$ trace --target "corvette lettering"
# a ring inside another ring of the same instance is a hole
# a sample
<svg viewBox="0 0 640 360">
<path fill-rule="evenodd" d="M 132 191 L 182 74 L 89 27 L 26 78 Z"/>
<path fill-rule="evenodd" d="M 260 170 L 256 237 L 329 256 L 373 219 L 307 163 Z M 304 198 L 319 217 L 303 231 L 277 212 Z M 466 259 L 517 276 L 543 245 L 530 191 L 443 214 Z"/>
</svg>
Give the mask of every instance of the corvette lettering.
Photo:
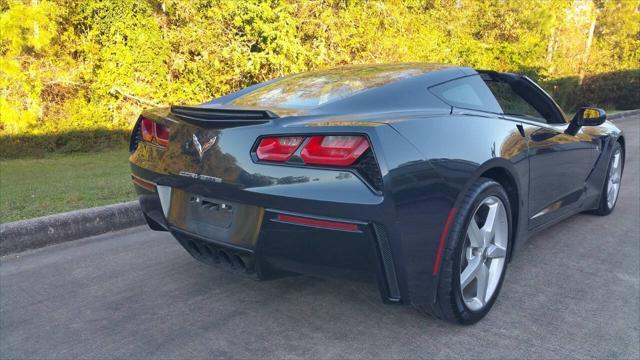
<svg viewBox="0 0 640 360">
<path fill-rule="evenodd" d="M 184 171 L 180 171 L 178 175 L 191 178 L 205 181 L 209 181 L 219 183 L 223 182 L 221 178 L 205 175 Z"/>
</svg>

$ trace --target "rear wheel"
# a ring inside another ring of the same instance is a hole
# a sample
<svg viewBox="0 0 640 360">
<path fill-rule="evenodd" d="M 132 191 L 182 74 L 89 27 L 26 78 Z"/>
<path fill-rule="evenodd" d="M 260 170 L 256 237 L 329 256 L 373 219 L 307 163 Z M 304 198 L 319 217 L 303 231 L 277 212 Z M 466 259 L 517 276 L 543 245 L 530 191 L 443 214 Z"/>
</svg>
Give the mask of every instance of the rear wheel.
<svg viewBox="0 0 640 360">
<path fill-rule="evenodd" d="M 617 141 L 614 146 L 608 169 L 606 180 L 604 185 L 602 191 L 599 207 L 592 212 L 598 215 L 608 215 L 613 211 L 617 202 L 619 193 L 624 163 L 624 153 L 620 144 Z"/>
<path fill-rule="evenodd" d="M 488 313 L 499 293 L 507 266 L 507 256 L 510 244 L 511 224 L 511 215 L 508 197 L 503 187 L 493 180 L 482 178 L 473 184 L 457 212 L 444 252 L 435 313 L 446 320 L 463 324 L 474 324 Z"/>
</svg>

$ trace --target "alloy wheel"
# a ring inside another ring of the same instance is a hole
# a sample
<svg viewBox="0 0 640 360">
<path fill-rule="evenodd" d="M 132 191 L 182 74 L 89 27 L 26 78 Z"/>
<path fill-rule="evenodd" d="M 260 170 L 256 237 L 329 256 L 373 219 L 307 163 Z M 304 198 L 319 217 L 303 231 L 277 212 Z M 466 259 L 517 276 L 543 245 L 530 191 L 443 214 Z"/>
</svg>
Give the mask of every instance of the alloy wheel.
<svg viewBox="0 0 640 360">
<path fill-rule="evenodd" d="M 499 284 L 505 264 L 508 244 L 508 234 L 509 228 L 506 209 L 501 199 L 495 196 L 489 196 L 483 200 L 476 209 L 467 229 L 465 242 L 462 249 L 460 267 L 460 286 L 464 303 L 470 310 L 475 311 L 481 310 L 493 296 Z"/>
</svg>

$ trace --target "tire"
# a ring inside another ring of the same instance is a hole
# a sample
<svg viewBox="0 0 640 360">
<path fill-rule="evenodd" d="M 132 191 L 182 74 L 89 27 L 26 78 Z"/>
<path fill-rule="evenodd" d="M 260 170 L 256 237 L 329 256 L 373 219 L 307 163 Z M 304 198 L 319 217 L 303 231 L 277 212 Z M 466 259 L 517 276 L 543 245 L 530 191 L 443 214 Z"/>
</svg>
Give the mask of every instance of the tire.
<svg viewBox="0 0 640 360">
<path fill-rule="evenodd" d="M 601 192 L 600 201 L 597 209 L 593 210 L 592 213 L 597 215 L 604 216 L 608 215 L 614 210 L 618 200 L 624 166 L 625 155 L 620 143 L 616 142 L 612 150 L 612 155 L 607 168 L 606 178 Z M 609 191 L 610 187 L 615 185 L 614 194 Z"/>
<path fill-rule="evenodd" d="M 483 318 L 491 309 L 500 291 L 506 271 L 511 241 L 512 218 L 509 200 L 505 190 L 499 183 L 487 178 L 480 178 L 472 185 L 455 214 L 443 253 L 436 304 L 431 308 L 418 307 L 423 312 L 427 312 L 447 321 L 465 325 L 473 324 Z M 495 206 L 495 214 L 493 244 L 486 219 Z M 488 269 L 479 271 L 469 283 L 467 274 L 475 273 L 472 269 L 479 263 L 477 269 Z M 481 294 L 481 284 L 489 284 Z M 479 228 L 471 229 L 472 219 Z M 478 234 L 490 234 L 482 237 L 482 241 L 478 240 Z M 484 247 L 473 247 L 484 241 Z M 461 284 L 461 278 L 466 279 L 466 285 Z M 469 234 L 474 234 L 474 242 Z M 475 280 L 475 297 L 473 289 Z M 503 211 L 499 210 L 501 204 Z"/>
</svg>

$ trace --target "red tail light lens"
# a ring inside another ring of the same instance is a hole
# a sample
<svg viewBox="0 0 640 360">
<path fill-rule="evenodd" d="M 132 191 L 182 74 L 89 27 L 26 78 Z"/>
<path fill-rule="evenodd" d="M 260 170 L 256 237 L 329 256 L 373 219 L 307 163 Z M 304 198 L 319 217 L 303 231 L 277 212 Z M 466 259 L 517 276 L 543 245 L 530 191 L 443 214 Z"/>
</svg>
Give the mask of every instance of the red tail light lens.
<svg viewBox="0 0 640 360">
<path fill-rule="evenodd" d="M 151 120 L 146 118 L 142 118 L 141 125 L 141 134 L 144 141 L 150 142 L 152 141 L 154 136 L 154 132 L 155 122 Z"/>
<path fill-rule="evenodd" d="M 158 145 L 166 147 L 169 143 L 169 139 L 170 131 L 168 127 L 158 124 L 152 120 L 146 118 L 142 118 L 140 125 L 140 129 L 143 140 L 147 142 L 153 142 L 155 138 L 155 140 Z"/>
<path fill-rule="evenodd" d="M 287 161 L 298 148 L 304 139 L 304 137 L 291 136 L 289 137 L 269 137 L 261 139 L 256 152 L 257 156 L 260 160 L 279 161 Z"/>
<path fill-rule="evenodd" d="M 156 124 L 156 129 L 155 131 L 157 143 L 162 146 L 167 146 L 169 142 L 169 137 L 170 133 L 169 129 L 165 126 L 158 124 Z"/>
<path fill-rule="evenodd" d="M 366 137 L 362 136 L 313 136 L 305 146 L 301 152 L 301 156 L 304 162 L 310 164 L 337 166 L 348 166 L 353 164 L 370 146 Z"/>
</svg>

